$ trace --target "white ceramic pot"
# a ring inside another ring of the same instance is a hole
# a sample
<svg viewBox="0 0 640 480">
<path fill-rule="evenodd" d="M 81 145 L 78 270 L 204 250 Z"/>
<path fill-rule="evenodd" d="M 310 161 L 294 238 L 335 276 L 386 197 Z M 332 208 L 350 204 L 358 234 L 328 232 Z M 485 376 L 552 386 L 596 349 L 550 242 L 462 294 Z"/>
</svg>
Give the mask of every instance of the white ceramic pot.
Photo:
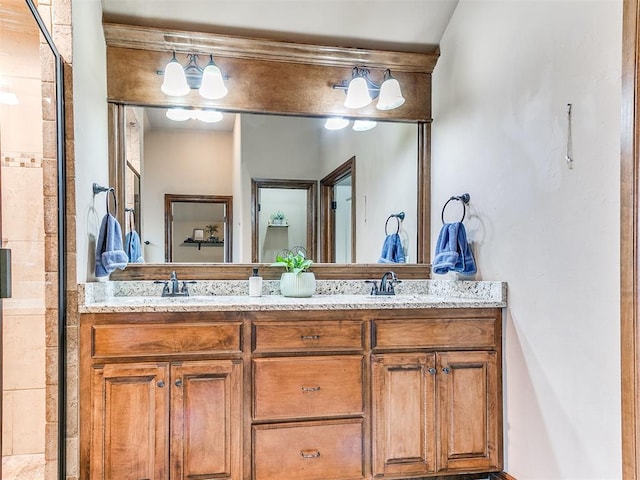
<svg viewBox="0 0 640 480">
<path fill-rule="evenodd" d="M 316 282 L 314 273 L 310 272 L 302 272 L 297 274 L 290 272 L 286 272 L 282 274 L 280 281 L 280 290 L 282 295 L 286 297 L 310 297 L 316 292 Z"/>
</svg>

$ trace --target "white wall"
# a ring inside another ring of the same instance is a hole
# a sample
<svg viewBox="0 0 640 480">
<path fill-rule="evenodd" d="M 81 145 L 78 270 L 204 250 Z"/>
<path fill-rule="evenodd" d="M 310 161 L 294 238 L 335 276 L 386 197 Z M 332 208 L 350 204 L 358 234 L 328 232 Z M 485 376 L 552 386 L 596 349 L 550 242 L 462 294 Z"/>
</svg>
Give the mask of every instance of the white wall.
<svg viewBox="0 0 640 480">
<path fill-rule="evenodd" d="M 242 248 L 240 262 L 251 262 L 251 178 L 315 180 L 321 178 L 320 143 L 315 123 L 301 121 L 294 117 L 241 114 L 241 164 L 239 169 L 241 173 L 242 209 L 240 213 L 247 228 L 243 228 Z M 315 259 L 317 255 L 308 255 Z"/>
<path fill-rule="evenodd" d="M 437 237 L 441 206 L 451 194 L 471 193 L 470 216 L 466 222 L 479 267 L 478 279 L 507 280 L 509 293 L 505 333 L 505 416 L 506 470 L 518 479 L 611 479 L 621 477 L 619 327 L 619 186 L 622 4 L 621 0 L 563 1 L 520 0 L 516 1 L 461 0 L 441 43 L 441 56 L 434 74 L 434 98 L 432 196 L 433 246 Z M 565 164 L 567 124 L 566 113 L 568 103 L 573 104 L 573 170 Z"/>
<path fill-rule="evenodd" d="M 101 2 L 97 0 L 72 0 L 73 46 L 73 114 L 75 171 L 77 266 L 78 282 L 94 279 L 95 245 L 101 220 L 105 213 L 105 193 L 93 197 L 92 182 L 107 186 L 108 182 L 108 145 L 106 77 L 106 49 L 102 26 Z"/>
<path fill-rule="evenodd" d="M 144 157 L 141 174 L 144 180 L 141 192 L 143 241 L 151 242 L 145 248 L 144 257 L 146 262 L 164 262 L 164 194 L 216 195 L 233 195 L 232 177 L 233 171 L 233 135 L 228 132 L 185 130 L 145 130 L 144 143 Z"/>
<path fill-rule="evenodd" d="M 355 230 L 356 246 L 356 262 L 361 263 L 377 263 L 385 237 L 385 223 L 389 215 L 405 211 L 406 217 L 399 232 L 408 256 L 407 262 L 415 263 L 417 259 L 416 251 L 417 247 L 417 125 L 386 122 L 379 122 L 374 129 L 363 132 L 355 132 L 350 128 L 334 131 L 322 130 L 323 177 L 352 157 L 356 156 L 356 226 Z M 397 222 L 392 217 L 388 224 L 388 233 L 396 233 Z"/>
</svg>

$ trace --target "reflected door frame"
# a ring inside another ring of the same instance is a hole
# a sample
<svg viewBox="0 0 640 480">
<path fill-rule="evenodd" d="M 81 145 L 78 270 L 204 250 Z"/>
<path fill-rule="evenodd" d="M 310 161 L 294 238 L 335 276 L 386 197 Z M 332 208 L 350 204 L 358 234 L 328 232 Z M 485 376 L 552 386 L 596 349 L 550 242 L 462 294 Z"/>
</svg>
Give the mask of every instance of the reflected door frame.
<svg viewBox="0 0 640 480">
<path fill-rule="evenodd" d="M 252 209 L 251 207 L 252 229 L 251 256 L 253 264 L 259 262 L 259 240 L 260 236 L 259 225 L 260 199 L 260 189 L 264 188 L 281 189 L 293 189 L 306 190 L 307 194 L 307 221 L 306 230 L 307 243 L 305 247 L 307 252 L 307 257 L 313 259 L 317 251 L 317 240 L 316 236 L 317 228 L 317 180 L 311 180 L 276 179 L 252 178 L 251 183 Z"/>
<path fill-rule="evenodd" d="M 335 186 L 347 176 L 351 176 L 351 263 L 356 263 L 356 226 L 355 222 L 356 216 L 356 157 L 353 156 L 326 176 L 320 182 L 320 232 L 321 237 L 320 258 L 320 262 L 327 263 L 334 263 L 336 258 L 336 252 L 335 229 L 336 225 L 335 218 L 335 209 L 333 205 L 335 201 Z"/>
<path fill-rule="evenodd" d="M 165 194 L 164 198 L 165 235 L 165 262 L 172 262 L 173 254 L 173 247 L 172 243 L 173 233 L 173 203 L 198 203 L 221 204 L 225 204 L 224 233 L 224 258 L 226 262 L 232 262 L 232 229 L 233 223 L 232 212 L 232 196 L 206 195 L 195 195 Z"/>
</svg>

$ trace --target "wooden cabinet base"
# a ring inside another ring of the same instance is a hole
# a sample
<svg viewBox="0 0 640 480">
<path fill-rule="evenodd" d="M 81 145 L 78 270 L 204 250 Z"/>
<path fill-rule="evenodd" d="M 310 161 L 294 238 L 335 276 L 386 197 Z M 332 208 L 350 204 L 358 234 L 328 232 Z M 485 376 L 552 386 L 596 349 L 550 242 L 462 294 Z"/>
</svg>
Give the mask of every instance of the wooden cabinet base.
<svg viewBox="0 0 640 480">
<path fill-rule="evenodd" d="M 88 314 L 81 316 L 80 361 L 80 480 L 432 480 L 514 480 L 502 471 L 501 310 L 495 309 L 403 310 L 360 310 L 112 314 Z"/>
</svg>

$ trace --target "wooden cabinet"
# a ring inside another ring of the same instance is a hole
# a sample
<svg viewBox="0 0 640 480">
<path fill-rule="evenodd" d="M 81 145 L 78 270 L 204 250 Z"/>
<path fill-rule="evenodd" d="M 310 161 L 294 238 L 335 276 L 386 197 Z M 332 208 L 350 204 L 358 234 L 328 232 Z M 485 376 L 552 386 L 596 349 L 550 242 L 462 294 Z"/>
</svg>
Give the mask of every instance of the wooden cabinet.
<svg viewBox="0 0 640 480">
<path fill-rule="evenodd" d="M 501 469 L 498 428 L 500 424 L 498 411 L 500 399 L 497 378 L 496 352 L 475 352 L 422 353 L 410 354 L 386 354 L 375 356 L 372 362 L 373 422 L 374 447 L 373 459 L 374 475 L 390 477 L 433 474 L 437 472 L 474 471 L 495 471 Z"/>
<path fill-rule="evenodd" d="M 484 312 L 476 317 L 467 311 L 464 318 L 437 316 L 430 318 L 408 318 L 404 323 L 382 318 L 373 325 L 372 390 L 373 474 L 378 477 L 397 478 L 443 474 L 498 471 L 502 469 L 502 399 L 500 366 L 501 336 L 500 316 Z"/>
<path fill-rule="evenodd" d="M 485 478 L 502 468 L 501 315 L 500 309 L 371 310 L 305 311 L 149 313 L 139 314 L 88 314 L 81 317 L 81 420 L 80 480 L 185 480 L 189 479 L 256 480 L 335 480 L 414 479 L 464 474 L 469 478 Z"/>
<path fill-rule="evenodd" d="M 168 477 L 169 423 L 169 369 L 167 365 L 140 364 L 106 365 L 93 371 L 91 416 L 92 438 L 91 479 L 118 480 L 163 479 Z"/>
</svg>

